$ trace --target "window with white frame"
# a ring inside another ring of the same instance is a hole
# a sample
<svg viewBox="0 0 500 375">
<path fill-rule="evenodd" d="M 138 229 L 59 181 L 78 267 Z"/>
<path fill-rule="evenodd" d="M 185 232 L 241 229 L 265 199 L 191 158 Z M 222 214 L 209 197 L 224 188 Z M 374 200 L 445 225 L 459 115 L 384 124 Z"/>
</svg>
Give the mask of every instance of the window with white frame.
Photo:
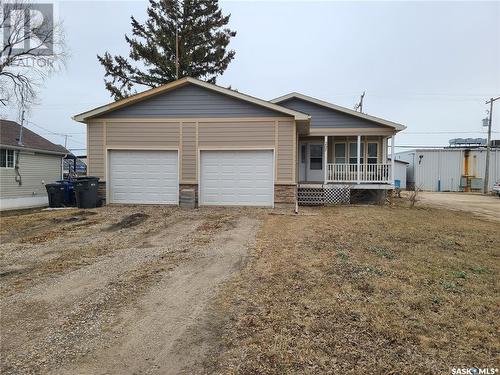
<svg viewBox="0 0 500 375">
<path fill-rule="evenodd" d="M 323 168 L 323 145 L 315 145 L 311 144 L 309 147 L 310 157 L 310 170 L 322 170 Z"/>
<path fill-rule="evenodd" d="M 0 167 L 3 168 L 14 168 L 15 164 L 15 154 L 14 150 L 2 149 L 0 149 Z"/>
<path fill-rule="evenodd" d="M 357 164 L 357 146 L 358 146 L 357 142 L 355 143 L 349 143 L 349 164 Z M 364 144 L 365 143 L 361 142 L 360 147 L 360 163 L 363 164 L 364 162 L 364 157 L 363 159 L 364 151 Z"/>
<path fill-rule="evenodd" d="M 367 145 L 367 163 L 370 164 L 376 164 L 378 160 L 378 143 L 372 142 L 374 143 L 370 142 Z"/>
<path fill-rule="evenodd" d="M 335 163 L 338 164 L 345 164 L 346 162 L 346 144 L 344 143 L 335 143 Z"/>
</svg>

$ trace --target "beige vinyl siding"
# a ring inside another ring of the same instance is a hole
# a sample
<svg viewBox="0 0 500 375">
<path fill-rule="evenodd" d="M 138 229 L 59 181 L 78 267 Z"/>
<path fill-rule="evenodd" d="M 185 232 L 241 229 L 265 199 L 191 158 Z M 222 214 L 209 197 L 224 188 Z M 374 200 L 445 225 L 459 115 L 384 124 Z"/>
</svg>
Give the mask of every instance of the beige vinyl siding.
<svg viewBox="0 0 500 375">
<path fill-rule="evenodd" d="M 22 151 L 15 157 L 18 157 L 19 170 L 22 180 L 21 186 L 15 179 L 16 173 L 14 168 L 0 168 L 0 198 L 4 199 L 9 198 L 35 197 L 46 196 L 46 190 L 44 184 L 51 183 L 61 179 L 61 156 L 26 152 Z"/>
<path fill-rule="evenodd" d="M 87 127 L 87 175 L 92 176 L 98 177 L 102 180 L 105 180 L 105 166 L 104 135 L 104 125 L 101 123 L 89 123 Z"/>
<path fill-rule="evenodd" d="M 196 168 L 197 155 L 196 154 L 196 123 L 182 123 L 182 164 L 181 179 L 181 183 L 185 183 L 196 182 L 197 177 Z"/>
<path fill-rule="evenodd" d="M 140 122 L 107 122 L 105 126 L 106 130 L 106 146 L 129 146 L 160 147 L 178 147 L 179 143 L 180 126 L 180 122 L 152 122 L 148 123 Z"/>
<path fill-rule="evenodd" d="M 198 143 L 199 147 L 250 147 L 275 147 L 275 121 L 258 121 L 248 122 L 241 120 L 242 121 L 220 122 L 199 121 L 198 126 Z"/>
<path fill-rule="evenodd" d="M 294 175 L 294 161 L 295 145 L 294 141 L 295 127 L 294 121 L 278 121 L 278 134 L 277 157 L 277 182 L 293 183 Z"/>
<path fill-rule="evenodd" d="M 294 184 L 294 158 L 295 120 L 283 118 L 276 118 L 206 119 L 177 119 L 168 121 L 141 119 L 133 119 L 94 120 L 88 124 L 88 167 L 89 175 L 94 175 L 105 181 L 105 149 L 118 148 L 180 148 L 180 183 L 191 184 L 196 184 L 198 176 L 197 166 L 199 149 L 255 149 L 264 148 L 275 149 L 277 153 L 277 160 L 275 182 L 285 184 Z"/>
</svg>

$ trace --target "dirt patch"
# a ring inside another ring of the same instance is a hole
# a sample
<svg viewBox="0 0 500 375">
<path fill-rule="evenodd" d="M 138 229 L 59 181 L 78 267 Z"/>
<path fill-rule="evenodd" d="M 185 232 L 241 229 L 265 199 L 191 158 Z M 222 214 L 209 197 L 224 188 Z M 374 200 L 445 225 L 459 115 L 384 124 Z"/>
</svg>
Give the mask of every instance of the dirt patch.
<svg viewBox="0 0 500 375">
<path fill-rule="evenodd" d="M 0 245 L 0 272 L 2 283 L 1 317 L 2 341 L 1 348 L 1 373 L 131 373 L 177 374 L 203 356 L 208 347 L 200 341 L 199 333 L 207 331 L 205 326 L 210 324 L 205 308 L 219 286 L 243 266 L 246 252 L 254 237 L 262 214 L 251 210 L 206 210 L 188 211 L 170 207 L 122 207 L 118 206 L 92 210 L 90 216 L 80 212 L 37 213 L 20 217 L 16 228 L 9 226 L 3 233 L 13 240 Z M 26 227 L 38 229 L 30 232 L 32 240 L 25 242 L 15 234 L 27 233 Z M 117 223 L 121 229 L 106 230 Z M 9 224 L 16 222 L 15 217 L 8 217 Z M 125 219 L 116 223 L 117 216 Z"/>
<path fill-rule="evenodd" d="M 116 231 L 122 229 L 131 228 L 136 226 L 146 221 L 149 216 L 150 215 L 148 215 L 144 213 L 135 213 L 125 217 L 120 221 L 109 226 L 106 230 L 111 231 Z"/>
<path fill-rule="evenodd" d="M 97 212 L 91 211 L 79 211 L 77 215 L 66 217 L 56 217 L 51 219 L 52 222 L 56 224 L 65 223 L 72 223 L 87 220 L 88 217 L 91 216 L 97 215 Z"/>
<path fill-rule="evenodd" d="M 410 209 L 396 205 L 392 207 L 366 206 L 302 210 L 320 214 L 306 217 L 269 214 L 259 235 L 255 253 L 247 268 L 226 287 L 213 306 L 214 321 L 219 321 L 213 334 L 221 339 L 199 373 L 229 374 L 431 373 L 448 373 L 452 366 L 496 363 L 499 351 L 497 336 L 500 325 L 498 318 L 498 290 L 500 228 L 496 223 L 474 218 L 466 213 L 428 208 Z"/>
</svg>

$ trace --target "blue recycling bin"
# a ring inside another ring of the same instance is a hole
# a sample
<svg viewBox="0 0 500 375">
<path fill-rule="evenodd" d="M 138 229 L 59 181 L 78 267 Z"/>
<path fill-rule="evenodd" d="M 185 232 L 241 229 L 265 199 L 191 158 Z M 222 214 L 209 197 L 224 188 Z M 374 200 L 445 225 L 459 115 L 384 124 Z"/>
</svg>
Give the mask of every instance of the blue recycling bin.
<svg viewBox="0 0 500 375">
<path fill-rule="evenodd" d="M 66 206 L 74 206 L 76 202 L 75 201 L 75 196 L 73 186 L 73 182 L 70 180 L 60 180 L 56 182 L 64 187 L 64 197 L 63 204 Z"/>
</svg>

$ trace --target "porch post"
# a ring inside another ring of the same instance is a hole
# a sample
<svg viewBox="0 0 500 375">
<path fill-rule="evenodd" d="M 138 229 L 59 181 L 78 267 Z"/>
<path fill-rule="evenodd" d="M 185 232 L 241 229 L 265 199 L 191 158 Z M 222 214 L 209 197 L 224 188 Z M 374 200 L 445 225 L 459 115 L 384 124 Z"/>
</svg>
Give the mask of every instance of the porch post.
<svg viewBox="0 0 500 375">
<path fill-rule="evenodd" d="M 361 165 L 360 160 L 361 154 L 360 156 L 361 146 L 361 135 L 358 135 L 357 138 L 357 184 L 360 184 L 361 180 Z"/>
<path fill-rule="evenodd" d="M 395 178 L 394 180 L 395 175 L 394 171 L 395 167 L 395 135 L 394 133 L 391 137 L 391 183 L 394 187 L 395 185 Z"/>
<path fill-rule="evenodd" d="M 328 136 L 324 136 L 324 184 L 326 184 L 328 179 L 328 162 L 327 157 L 328 159 Z"/>
<path fill-rule="evenodd" d="M 387 143 L 388 137 L 382 137 L 382 163 L 386 163 L 388 162 L 388 158 L 387 153 L 388 155 L 388 141 Z"/>
</svg>

